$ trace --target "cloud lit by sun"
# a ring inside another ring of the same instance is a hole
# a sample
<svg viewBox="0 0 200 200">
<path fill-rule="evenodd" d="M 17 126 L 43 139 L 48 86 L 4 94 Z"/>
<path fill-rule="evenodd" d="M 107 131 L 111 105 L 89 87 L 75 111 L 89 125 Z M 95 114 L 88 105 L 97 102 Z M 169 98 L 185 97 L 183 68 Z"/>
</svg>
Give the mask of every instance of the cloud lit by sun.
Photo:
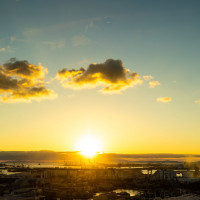
<svg viewBox="0 0 200 200">
<path fill-rule="evenodd" d="M 80 151 L 81 154 L 87 157 L 92 157 L 96 155 L 98 153 L 102 151 L 102 144 L 100 140 L 96 137 L 93 135 L 88 135 L 90 134 L 83 136 L 78 142 L 76 146 L 76 150 L 79 151 Z"/>
</svg>

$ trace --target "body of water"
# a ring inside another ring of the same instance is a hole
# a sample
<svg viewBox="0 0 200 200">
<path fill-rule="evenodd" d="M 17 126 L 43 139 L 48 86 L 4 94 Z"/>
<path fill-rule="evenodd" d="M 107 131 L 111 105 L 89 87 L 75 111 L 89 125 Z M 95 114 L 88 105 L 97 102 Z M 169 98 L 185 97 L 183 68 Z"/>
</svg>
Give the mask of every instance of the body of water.
<svg viewBox="0 0 200 200">
<path fill-rule="evenodd" d="M 130 194 L 130 196 L 135 196 L 140 194 L 140 191 L 139 190 L 125 189 L 118 189 L 111 191 L 116 193 L 125 192 L 126 192 Z M 97 193 L 93 196 L 98 196 L 102 194 L 106 194 L 108 192 L 99 192 L 101 193 Z"/>
</svg>

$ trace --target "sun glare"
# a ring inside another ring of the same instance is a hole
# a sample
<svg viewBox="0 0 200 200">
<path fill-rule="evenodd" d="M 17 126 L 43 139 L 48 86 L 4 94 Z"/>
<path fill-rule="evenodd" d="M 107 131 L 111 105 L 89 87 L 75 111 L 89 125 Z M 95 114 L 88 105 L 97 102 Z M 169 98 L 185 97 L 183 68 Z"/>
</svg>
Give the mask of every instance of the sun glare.
<svg viewBox="0 0 200 200">
<path fill-rule="evenodd" d="M 79 150 L 81 154 L 87 157 L 92 157 L 96 155 L 97 153 L 102 151 L 102 145 L 100 141 L 101 140 L 98 140 L 95 136 L 91 135 L 87 135 L 83 137 L 82 137 L 78 143 L 77 144 L 76 149 L 78 152 Z"/>
</svg>

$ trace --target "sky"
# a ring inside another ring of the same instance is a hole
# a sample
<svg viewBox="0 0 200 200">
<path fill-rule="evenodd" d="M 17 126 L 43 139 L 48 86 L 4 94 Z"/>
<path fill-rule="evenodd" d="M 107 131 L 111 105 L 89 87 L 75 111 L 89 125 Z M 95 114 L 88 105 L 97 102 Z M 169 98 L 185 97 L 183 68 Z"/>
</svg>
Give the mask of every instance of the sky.
<svg viewBox="0 0 200 200">
<path fill-rule="evenodd" d="M 85 135 L 90 134 L 102 142 L 102 151 L 109 153 L 200 153 L 200 89 L 199 68 L 200 58 L 200 14 L 199 9 L 200 1 L 196 0 L 97 0 L 34 0 L 0 0 L 0 23 L 1 27 L 0 36 L 0 139 L 0 150 L 7 151 L 15 150 L 20 151 L 50 150 L 59 151 L 74 151 L 79 139 Z"/>
</svg>

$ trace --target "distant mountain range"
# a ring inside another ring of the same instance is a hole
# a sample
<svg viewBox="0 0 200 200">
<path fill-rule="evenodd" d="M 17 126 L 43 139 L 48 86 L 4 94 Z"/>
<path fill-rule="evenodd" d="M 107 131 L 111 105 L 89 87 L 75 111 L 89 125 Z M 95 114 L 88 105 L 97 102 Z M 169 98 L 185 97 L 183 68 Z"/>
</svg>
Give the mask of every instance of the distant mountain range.
<svg viewBox="0 0 200 200">
<path fill-rule="evenodd" d="M 166 161 L 175 162 L 198 161 L 200 161 L 200 155 L 190 154 L 124 154 L 106 153 L 102 153 L 104 154 L 99 154 L 97 155 L 93 158 L 86 158 L 88 159 L 95 160 L 95 162 L 102 163 L 122 163 L 147 162 L 162 162 Z M 81 155 L 77 152 L 58 152 L 42 150 L 43 151 L 1 151 L 0 154 L 0 161 L 34 161 L 32 162 L 39 161 L 46 161 L 44 162 L 50 161 L 71 162 L 80 162 L 80 160 L 86 159 Z"/>
</svg>

